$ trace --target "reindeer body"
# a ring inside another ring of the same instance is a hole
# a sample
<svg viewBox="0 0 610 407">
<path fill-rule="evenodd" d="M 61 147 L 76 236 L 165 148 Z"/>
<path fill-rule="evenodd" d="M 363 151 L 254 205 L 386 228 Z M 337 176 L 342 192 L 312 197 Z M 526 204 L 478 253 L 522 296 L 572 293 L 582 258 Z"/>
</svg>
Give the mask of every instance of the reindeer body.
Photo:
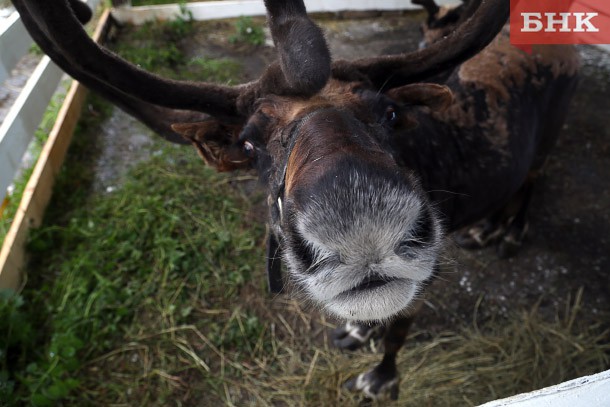
<svg viewBox="0 0 610 407">
<path fill-rule="evenodd" d="M 397 161 L 417 174 L 423 187 L 444 217 L 446 229 L 452 231 L 475 222 L 506 205 L 527 179 L 540 171 L 561 129 L 577 80 L 579 57 L 574 47 L 563 45 L 535 46 L 531 55 L 509 44 L 507 27 L 486 49 L 445 76 L 444 82 L 452 91 L 455 101 L 445 110 L 437 113 L 421 112 L 417 115 L 418 127 L 392 138 L 392 148 Z"/>
<path fill-rule="evenodd" d="M 527 211 L 533 183 L 542 169 L 563 125 L 578 80 L 577 75 L 580 59 L 575 47 L 563 45 L 534 46 L 531 55 L 509 44 L 507 26 L 489 46 L 476 56 L 456 68 L 437 77 L 437 82 L 449 86 L 455 99 L 444 111 L 431 112 L 425 107 L 414 116 L 419 126 L 413 129 L 396 131 L 388 139 L 388 149 L 397 163 L 414 175 L 439 214 L 445 230 L 452 232 L 488 217 L 483 225 L 467 229 L 457 242 L 467 247 L 480 247 L 497 238 L 503 239 L 498 247 L 501 257 L 513 254 L 506 244 L 519 245 L 527 228 Z M 397 396 L 395 357 L 421 304 L 414 302 L 408 315 L 397 318 L 383 329 L 385 354 L 380 364 L 346 383 L 348 389 L 360 391 L 374 399 L 388 391 L 393 399 Z M 372 335 L 379 334 L 379 327 L 371 323 L 359 324 L 349 323 L 334 332 L 335 344 L 341 348 L 353 350 L 367 342 Z"/>
</svg>

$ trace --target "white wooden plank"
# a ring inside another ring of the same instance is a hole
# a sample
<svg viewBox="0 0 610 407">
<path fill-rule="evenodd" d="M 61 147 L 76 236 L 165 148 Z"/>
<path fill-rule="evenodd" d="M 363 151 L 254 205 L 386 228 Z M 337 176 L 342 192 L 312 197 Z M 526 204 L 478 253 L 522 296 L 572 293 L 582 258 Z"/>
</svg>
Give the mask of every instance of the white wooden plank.
<svg viewBox="0 0 610 407">
<path fill-rule="evenodd" d="M 22 22 L 17 12 L 13 12 L 8 18 L 0 21 L 0 84 L 4 82 L 10 75 L 12 70 L 23 56 L 28 52 L 30 47 L 34 43 Z M 86 3 L 94 10 L 98 7 L 100 0 L 87 0 Z"/>
<path fill-rule="evenodd" d="M 34 133 L 37 128 L 63 73 L 49 58 L 45 56 L 35 70 L 0 126 L 0 158 L 4 163 L 8 162 L 7 169 L 0 172 L 0 192 L 2 196 L 12 181 L 19 164 Z"/>
<path fill-rule="evenodd" d="M 205 20 L 235 17 L 243 15 L 248 15 L 252 16 L 265 14 L 265 9 L 262 1 L 252 0 L 236 0 L 234 1 L 213 1 L 202 3 L 188 3 L 187 8 L 192 13 L 193 19 L 198 21 Z M 112 9 L 112 15 L 119 23 L 129 23 L 139 25 L 147 21 L 162 20 L 169 20 L 173 19 L 180 14 L 180 9 L 178 4 L 167 4 L 167 5 L 133 7 L 120 7 Z"/>
<path fill-rule="evenodd" d="M 266 14 L 262 0 L 232 0 L 230 1 L 214 1 L 195 3 L 187 3 L 187 8 L 192 14 L 195 21 L 237 17 L 245 15 L 253 16 Z M 334 12 L 350 10 L 394 10 L 421 9 L 421 7 L 412 4 L 407 0 L 305 0 L 308 12 Z M 167 4 L 167 5 L 133 7 L 120 7 L 113 9 L 112 15 L 119 22 L 139 25 L 152 20 L 164 20 L 173 19 L 181 13 L 178 4 Z M 441 0 L 436 2 L 441 5 L 456 4 L 457 0 Z"/>
<path fill-rule="evenodd" d="M 539 390 L 485 403 L 481 407 L 502 407 L 506 406 L 515 407 L 574 407 L 578 406 L 587 407 L 606 407 L 610 406 L 610 370 L 596 374 L 582 377 Z"/>
<path fill-rule="evenodd" d="M 28 52 L 29 48 L 33 41 L 21 21 L 17 12 L 13 12 L 0 26 L 0 84 L 4 82 L 9 77 L 12 70 L 20 59 Z"/>
</svg>

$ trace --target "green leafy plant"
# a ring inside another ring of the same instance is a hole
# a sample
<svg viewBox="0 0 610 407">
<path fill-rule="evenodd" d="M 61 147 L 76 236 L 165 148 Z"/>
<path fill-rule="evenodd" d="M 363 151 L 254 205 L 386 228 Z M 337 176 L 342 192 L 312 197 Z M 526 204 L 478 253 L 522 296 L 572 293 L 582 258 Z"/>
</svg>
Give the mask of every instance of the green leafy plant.
<svg viewBox="0 0 610 407">
<path fill-rule="evenodd" d="M 162 48 L 158 48 L 151 44 L 145 43 L 138 47 L 126 45 L 122 45 L 118 47 L 117 51 L 121 56 L 146 70 L 158 72 L 167 69 L 171 69 L 185 62 L 183 53 L 179 49 L 174 43 L 170 43 Z"/>
<path fill-rule="evenodd" d="M 9 291 L 0 291 L 0 396 L 0 400 L 4 400 L 8 402 L 15 402 L 14 392 L 17 380 L 13 372 L 10 368 L 11 363 L 20 360 L 25 352 L 33 347 L 32 338 L 33 329 L 32 324 L 26 313 L 23 309 L 24 301 L 22 297 Z"/>
<path fill-rule="evenodd" d="M 193 29 L 193 16 L 192 12 L 188 9 L 186 1 L 182 1 L 178 4 L 180 12 L 176 17 L 176 18 L 168 23 L 168 26 L 171 31 L 173 36 L 177 38 L 177 39 L 182 38 L 192 33 Z"/>
<path fill-rule="evenodd" d="M 228 38 L 231 43 L 245 43 L 257 46 L 263 45 L 265 42 L 265 36 L 264 31 L 261 25 L 255 23 L 251 17 L 243 16 L 236 21 L 235 25 L 236 33 Z"/>
<path fill-rule="evenodd" d="M 242 67 L 238 62 L 228 59 L 218 59 L 201 57 L 197 57 L 188 62 L 185 70 L 182 75 L 183 79 L 199 80 L 203 80 L 211 82 L 224 83 L 232 83 L 237 76 L 241 73 Z"/>
</svg>

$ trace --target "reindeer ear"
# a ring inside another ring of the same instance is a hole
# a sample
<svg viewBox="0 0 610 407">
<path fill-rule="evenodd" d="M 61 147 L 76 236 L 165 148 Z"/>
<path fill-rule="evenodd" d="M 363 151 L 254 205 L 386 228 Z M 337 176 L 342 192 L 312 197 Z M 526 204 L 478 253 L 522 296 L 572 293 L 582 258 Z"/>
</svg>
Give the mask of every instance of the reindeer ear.
<svg viewBox="0 0 610 407">
<path fill-rule="evenodd" d="M 407 85 L 389 90 L 386 94 L 394 100 L 402 104 L 416 106 L 426 106 L 432 111 L 442 111 L 448 108 L 452 103 L 454 99 L 452 92 L 447 86 L 429 83 L 417 83 Z"/>
<path fill-rule="evenodd" d="M 250 159 L 243 153 L 242 149 L 238 146 L 237 141 L 242 126 L 238 125 L 227 125 L 214 119 L 210 119 L 202 122 L 172 124 L 172 130 L 179 134 L 184 138 L 192 143 L 205 163 L 210 166 L 221 172 L 234 170 L 248 167 Z"/>
</svg>

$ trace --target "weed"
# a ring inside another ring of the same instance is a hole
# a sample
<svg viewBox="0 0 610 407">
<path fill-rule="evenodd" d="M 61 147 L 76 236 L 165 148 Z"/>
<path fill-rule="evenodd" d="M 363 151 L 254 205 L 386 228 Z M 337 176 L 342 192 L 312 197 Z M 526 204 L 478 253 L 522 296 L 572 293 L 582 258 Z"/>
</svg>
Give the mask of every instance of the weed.
<svg viewBox="0 0 610 407">
<path fill-rule="evenodd" d="M 134 46 L 122 44 L 116 48 L 116 52 L 124 58 L 146 70 L 157 72 L 161 74 L 172 72 L 178 66 L 185 62 L 183 54 L 174 43 L 170 43 L 160 49 L 153 45 L 143 44 L 140 46 Z M 147 23 L 144 28 L 148 25 L 152 25 L 154 23 Z"/>
<path fill-rule="evenodd" d="M 176 18 L 168 23 L 169 30 L 176 39 L 182 38 L 192 33 L 193 31 L 193 15 L 191 11 L 187 8 L 185 0 L 178 3 L 180 13 L 176 17 Z"/>
<path fill-rule="evenodd" d="M 44 54 L 41 48 L 35 43 L 33 43 L 30 47 L 28 52 L 33 55 L 37 55 L 40 56 L 44 55 Z"/>
<path fill-rule="evenodd" d="M 259 46 L 265 44 L 265 35 L 262 26 L 254 23 L 251 17 L 242 16 L 236 21 L 235 25 L 236 33 L 229 38 L 230 43 L 244 43 Z"/>
<path fill-rule="evenodd" d="M 197 57 L 188 62 L 186 68 L 182 73 L 181 77 L 185 79 L 198 80 L 230 84 L 241 74 L 242 65 L 233 60 L 227 59 L 217 59 L 201 57 Z"/>
<path fill-rule="evenodd" d="M 0 332 L 3 332 L 0 336 L 0 399 L 10 402 L 17 402 L 13 396 L 16 382 L 9 370 L 9 366 L 22 357 L 25 350 L 30 350 L 34 347 L 31 339 L 34 331 L 31 321 L 23 310 L 24 301 L 22 297 L 7 291 L 0 291 Z"/>
<path fill-rule="evenodd" d="M 84 385 L 80 379 L 87 363 L 120 345 L 125 339 L 183 324 L 213 323 L 213 318 L 201 318 L 201 301 L 222 304 L 235 295 L 263 256 L 258 243 L 262 237 L 262 229 L 258 227 L 243 229 L 243 212 L 250 204 L 237 194 L 227 193 L 225 178 L 203 167 L 195 152 L 183 147 L 155 145 L 155 157 L 134 167 L 121 187 L 109 194 L 89 196 L 72 193 L 87 189 L 87 179 L 75 184 L 72 177 L 82 161 L 89 162 L 93 151 L 88 145 L 77 143 L 70 153 L 71 168 L 66 169 L 57 185 L 64 190 L 54 196 L 50 214 L 62 214 L 57 217 L 48 217 L 43 227 L 33 233 L 29 247 L 33 261 L 30 267 L 31 280 L 28 289 L 23 293 L 27 306 L 23 315 L 15 314 L 22 321 L 41 320 L 36 332 L 20 350 L 24 357 L 12 363 L 1 377 L 6 386 L 17 386 L 17 399 L 41 406 L 73 401 L 73 391 Z M 256 318 L 246 314 L 237 314 L 230 327 L 222 331 L 218 344 L 227 347 L 242 347 L 260 335 L 261 327 Z M 239 269 L 238 278 L 226 278 Z M 62 200 L 65 195 L 72 196 L 72 200 Z"/>
<path fill-rule="evenodd" d="M 181 31 L 182 24 L 149 22 L 139 27 L 130 27 L 126 33 L 131 40 L 119 43 L 114 50 L 121 56 L 144 69 L 167 77 L 185 80 L 197 80 L 230 84 L 241 74 L 242 68 L 239 62 L 229 59 L 218 59 L 202 57 L 196 57 L 189 60 L 184 54 L 180 46 L 180 42 L 176 38 L 181 37 L 176 33 Z M 188 22 L 190 29 L 194 30 L 194 26 Z"/>
</svg>

